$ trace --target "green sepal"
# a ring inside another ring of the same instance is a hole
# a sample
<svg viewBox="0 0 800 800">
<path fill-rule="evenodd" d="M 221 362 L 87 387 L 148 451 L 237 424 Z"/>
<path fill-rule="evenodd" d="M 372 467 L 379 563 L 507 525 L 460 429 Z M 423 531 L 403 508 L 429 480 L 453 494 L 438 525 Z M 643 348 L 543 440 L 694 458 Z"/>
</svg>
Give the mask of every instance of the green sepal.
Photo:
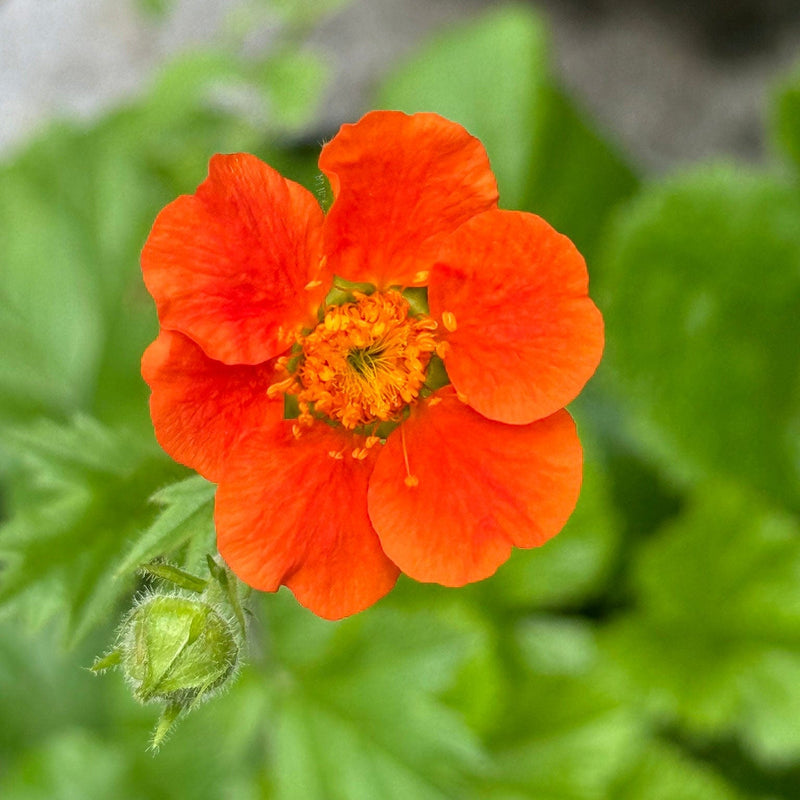
<svg viewBox="0 0 800 800">
<path fill-rule="evenodd" d="M 338 276 L 334 276 L 332 286 L 325 299 L 321 312 L 321 317 L 324 316 L 324 308 L 331 306 L 335 306 L 356 301 L 355 293 L 358 292 L 367 295 L 372 294 L 376 288 L 373 284 L 365 282 L 357 282 L 349 281 Z"/>
<path fill-rule="evenodd" d="M 183 705 L 179 703 L 171 703 L 164 708 L 160 716 L 152 737 L 150 745 L 150 750 L 157 751 L 164 740 L 167 734 L 180 716 L 184 709 Z"/>
<path fill-rule="evenodd" d="M 198 593 L 202 593 L 207 588 L 208 582 L 176 567 L 170 564 L 155 562 L 151 562 L 141 566 L 141 570 L 154 576 L 170 582 L 186 590 Z"/>
<path fill-rule="evenodd" d="M 426 286 L 410 287 L 404 289 L 400 292 L 409 305 L 411 316 L 425 315 L 429 315 L 428 290 Z"/>
<path fill-rule="evenodd" d="M 96 674 L 119 665 L 121 662 L 122 654 L 120 648 L 115 648 L 104 656 L 97 658 L 94 663 L 89 669 Z"/>
</svg>

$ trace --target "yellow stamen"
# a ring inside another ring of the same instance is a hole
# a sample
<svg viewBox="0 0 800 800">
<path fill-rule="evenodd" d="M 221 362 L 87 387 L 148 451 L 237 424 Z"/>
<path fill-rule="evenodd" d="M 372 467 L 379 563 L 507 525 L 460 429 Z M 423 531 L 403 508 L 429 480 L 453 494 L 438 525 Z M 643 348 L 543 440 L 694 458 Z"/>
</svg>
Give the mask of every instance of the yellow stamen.
<svg viewBox="0 0 800 800">
<path fill-rule="evenodd" d="M 409 488 L 418 486 L 419 482 L 419 478 L 411 473 L 409 463 L 405 437 L 405 428 L 401 426 L 400 430 L 401 436 L 401 443 L 405 468 L 407 473 L 404 482 Z"/>
<path fill-rule="evenodd" d="M 409 316 L 409 304 L 400 293 L 391 290 L 367 295 L 355 291 L 356 301 L 328 308 L 321 323 L 307 335 L 299 340 L 302 354 L 297 372 L 269 388 L 270 393 L 285 392 L 297 395 L 300 412 L 299 424 L 308 424 L 314 416 L 324 415 L 350 429 L 381 421 L 398 420 L 407 406 L 416 401 L 425 379 L 425 373 L 431 355 L 436 348 L 435 321 L 423 315 Z"/>
<path fill-rule="evenodd" d="M 455 332 L 457 329 L 457 323 L 456 318 L 454 313 L 450 311 L 446 311 L 442 313 L 442 322 L 446 330 L 450 332 Z"/>
</svg>

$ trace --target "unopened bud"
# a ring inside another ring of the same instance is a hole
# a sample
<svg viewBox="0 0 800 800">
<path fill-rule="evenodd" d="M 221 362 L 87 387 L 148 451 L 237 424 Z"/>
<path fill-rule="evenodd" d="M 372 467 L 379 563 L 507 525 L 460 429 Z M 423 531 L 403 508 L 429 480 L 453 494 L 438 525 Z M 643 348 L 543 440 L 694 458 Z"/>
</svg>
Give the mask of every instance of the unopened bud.
<svg viewBox="0 0 800 800">
<path fill-rule="evenodd" d="M 124 624 L 120 640 L 121 666 L 136 698 L 142 702 L 178 702 L 183 705 L 200 701 L 226 681 L 238 665 L 240 645 L 232 623 L 201 599 L 170 595 L 153 595 L 144 599 L 133 611 Z"/>
<path fill-rule="evenodd" d="M 233 677 L 239 665 L 245 641 L 246 627 L 237 584 L 226 568 L 208 556 L 209 580 L 200 578 L 168 564 L 154 563 L 143 566 L 144 571 L 177 587 L 179 591 L 155 593 L 146 596 L 133 607 L 122 623 L 115 647 L 91 667 L 95 673 L 119 666 L 132 688 L 134 697 L 142 703 L 156 702 L 165 704 L 151 743 L 156 750 L 179 717 L 210 697 Z"/>
</svg>

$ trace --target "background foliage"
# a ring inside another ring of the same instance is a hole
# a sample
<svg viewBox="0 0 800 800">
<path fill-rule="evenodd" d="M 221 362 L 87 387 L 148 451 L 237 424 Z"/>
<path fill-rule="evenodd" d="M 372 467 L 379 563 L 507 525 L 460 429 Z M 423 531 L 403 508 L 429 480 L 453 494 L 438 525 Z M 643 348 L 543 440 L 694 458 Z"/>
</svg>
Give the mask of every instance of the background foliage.
<svg viewBox="0 0 800 800">
<path fill-rule="evenodd" d="M 57 124 L 0 168 L 0 718 L 0 796 L 14 800 L 85 798 L 467 799 L 789 800 L 800 795 L 800 307 L 800 74 L 786 77 L 775 93 L 772 122 L 777 155 L 761 171 L 730 163 L 706 164 L 659 181 L 645 180 L 566 98 L 549 71 L 547 30 L 530 10 L 510 6 L 433 40 L 378 87 L 376 106 L 435 111 L 461 122 L 485 143 L 500 183 L 502 206 L 535 211 L 573 238 L 585 254 L 608 331 L 607 355 L 597 377 L 573 408 L 587 451 L 585 485 L 578 509 L 562 534 L 541 550 L 515 553 L 493 578 L 460 591 L 405 581 L 377 607 L 335 625 L 315 618 L 285 592 L 254 598 L 249 661 L 232 691 L 188 717 L 155 759 L 144 749 L 157 712 L 136 706 L 118 675 L 96 679 L 84 668 L 112 641 L 116 624 L 143 583 L 136 565 L 163 553 L 194 569 L 213 545 L 212 486 L 168 460 L 153 440 L 137 362 L 156 330 L 155 315 L 138 273 L 138 253 L 157 210 L 201 181 L 212 152 L 252 151 L 314 191 L 318 149 L 297 140 L 325 84 L 323 64 L 291 44 L 309 22 L 305 5 L 286 2 L 287 40 L 259 62 L 219 50 L 194 53 L 169 66 L 149 93 L 86 130 Z M 227 89 L 248 94 L 248 114 L 217 102 Z"/>
</svg>

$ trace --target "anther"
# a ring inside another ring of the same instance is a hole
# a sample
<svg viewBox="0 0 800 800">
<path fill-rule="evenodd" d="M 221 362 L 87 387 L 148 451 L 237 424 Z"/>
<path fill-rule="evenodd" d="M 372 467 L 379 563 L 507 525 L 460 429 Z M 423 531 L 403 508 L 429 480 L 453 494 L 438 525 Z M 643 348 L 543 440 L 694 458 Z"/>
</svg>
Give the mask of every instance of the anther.
<svg viewBox="0 0 800 800">
<path fill-rule="evenodd" d="M 305 290 L 310 291 L 318 287 L 322 284 L 322 280 L 312 280 L 307 283 L 304 288 Z"/>
<path fill-rule="evenodd" d="M 437 405 L 442 402 L 442 398 L 437 396 L 438 397 L 432 397 L 428 399 L 427 405 L 430 407 Z"/>
<path fill-rule="evenodd" d="M 409 474 L 404 479 L 404 483 L 407 487 L 412 488 L 419 486 L 419 480 L 417 476 Z"/>
<path fill-rule="evenodd" d="M 328 452 L 329 457 L 333 458 L 335 460 L 343 460 L 345 454 L 341 451 L 336 451 L 332 450 Z"/>
<path fill-rule="evenodd" d="M 437 343 L 435 350 L 436 355 L 441 359 L 444 360 L 448 351 L 450 350 L 450 346 L 449 342 L 442 341 Z"/>
<path fill-rule="evenodd" d="M 417 272 L 414 276 L 413 283 L 423 283 L 428 280 L 429 274 L 429 270 L 423 270 Z"/>
<path fill-rule="evenodd" d="M 457 328 L 457 323 L 456 318 L 454 313 L 450 311 L 446 311 L 442 313 L 442 322 L 445 328 L 450 332 L 455 332 Z"/>
<path fill-rule="evenodd" d="M 281 381 L 271 384 L 267 389 L 267 397 L 271 399 L 275 398 L 280 394 L 288 392 L 295 384 L 295 380 L 294 376 L 289 376 L 289 377 Z"/>
</svg>

